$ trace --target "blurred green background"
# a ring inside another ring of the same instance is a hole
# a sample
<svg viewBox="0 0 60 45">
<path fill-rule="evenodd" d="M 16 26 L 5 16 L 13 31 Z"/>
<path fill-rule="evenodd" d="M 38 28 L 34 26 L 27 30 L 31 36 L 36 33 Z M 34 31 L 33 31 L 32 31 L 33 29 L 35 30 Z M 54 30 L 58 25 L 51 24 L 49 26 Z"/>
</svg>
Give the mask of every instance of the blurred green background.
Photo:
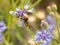
<svg viewBox="0 0 60 45">
<path fill-rule="evenodd" d="M 60 13 L 60 0 L 41 0 L 41 1 L 40 0 L 0 0 L 0 20 L 4 20 L 5 23 L 7 27 L 7 29 L 3 32 L 3 41 L 5 42 L 2 44 L 1 45 L 33 45 L 33 44 L 30 44 L 29 40 L 33 39 L 34 36 L 35 34 L 35 33 L 38 29 L 40 29 L 40 25 L 39 24 L 41 23 L 41 20 L 45 18 L 47 12 L 47 6 L 49 6 L 52 3 L 52 4 L 56 4 L 57 5 L 57 12 L 58 12 L 58 14 Z M 22 8 L 23 9 L 23 8 L 26 3 L 29 3 L 30 4 L 30 8 L 33 7 L 35 8 L 35 12 L 33 12 L 33 14 L 30 14 L 28 15 L 29 20 L 28 20 L 30 25 L 31 24 L 34 27 L 31 29 L 29 28 L 29 25 L 27 26 L 27 25 L 24 25 L 22 28 L 21 25 L 19 22 L 21 22 L 21 21 L 19 21 L 19 19 L 16 18 L 15 16 L 13 16 L 11 14 L 9 14 L 9 12 L 10 10 L 15 10 L 15 8 L 19 7 L 19 8 Z M 57 42 L 54 39 L 50 45 L 60 45 L 60 44 L 57 44 Z M 56 33 L 57 34 L 56 36 L 58 40 L 58 36 L 57 35 L 59 35 L 57 33 L 58 33 L 57 30 L 54 31 L 54 33 Z M 57 15 L 58 18 L 60 18 L 60 15 Z M 34 42 L 31 41 L 32 43 Z M 16 23 L 18 23 L 16 24 Z M 59 21 L 60 22 L 60 21 Z M 56 31 L 56 32 L 55 31 Z M 35 45 L 35 44 L 34 45 Z"/>
</svg>

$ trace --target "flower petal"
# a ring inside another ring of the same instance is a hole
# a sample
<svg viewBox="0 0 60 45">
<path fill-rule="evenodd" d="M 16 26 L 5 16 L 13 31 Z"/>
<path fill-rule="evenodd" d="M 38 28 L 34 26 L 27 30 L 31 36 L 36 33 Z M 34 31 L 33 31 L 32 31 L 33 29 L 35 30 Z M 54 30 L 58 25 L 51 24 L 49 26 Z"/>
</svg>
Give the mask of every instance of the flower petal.
<svg viewBox="0 0 60 45">
<path fill-rule="evenodd" d="M 33 8 L 29 10 L 27 11 L 29 12 L 33 12 L 34 10 L 34 8 Z"/>
<path fill-rule="evenodd" d="M 29 5 L 27 3 L 24 7 L 25 10 L 26 8 L 26 11 L 29 7 Z"/>
</svg>

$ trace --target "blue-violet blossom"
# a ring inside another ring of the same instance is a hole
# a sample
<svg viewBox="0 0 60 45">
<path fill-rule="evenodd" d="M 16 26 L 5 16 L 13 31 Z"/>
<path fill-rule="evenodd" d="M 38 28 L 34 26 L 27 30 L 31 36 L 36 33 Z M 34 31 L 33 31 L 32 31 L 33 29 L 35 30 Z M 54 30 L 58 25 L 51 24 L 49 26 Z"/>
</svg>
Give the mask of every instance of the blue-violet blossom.
<svg viewBox="0 0 60 45">
<path fill-rule="evenodd" d="M 24 9 L 16 8 L 16 10 L 14 11 L 10 11 L 9 13 L 18 17 L 23 17 L 25 13 L 26 14 L 27 12 L 31 12 L 30 13 L 34 10 L 33 8 L 28 10 L 29 7 L 27 3 L 24 7 Z"/>
<path fill-rule="evenodd" d="M 39 45 L 44 45 L 49 44 L 50 40 L 51 42 L 52 36 L 52 35 L 47 32 L 47 31 L 43 29 L 38 31 L 37 32 L 35 36 L 35 42 L 38 42 L 42 40 L 43 42 Z"/>
<path fill-rule="evenodd" d="M 4 21 L 0 21 L 0 43 L 2 43 L 2 33 L 6 28 Z"/>
<path fill-rule="evenodd" d="M 4 31 L 6 29 L 6 25 L 5 25 L 4 21 L 0 21 L 0 33 Z"/>
<path fill-rule="evenodd" d="M 2 34 L 0 32 L 0 43 L 4 42 L 3 41 L 2 38 Z"/>
<path fill-rule="evenodd" d="M 53 25 L 53 27 L 56 23 L 56 22 L 53 16 L 51 15 L 47 15 L 46 17 L 46 21 L 47 21 L 49 25 Z"/>
<path fill-rule="evenodd" d="M 44 23 L 46 26 L 48 23 L 47 30 L 50 31 L 48 32 L 52 34 L 54 27 L 55 29 L 56 23 L 56 22 L 53 16 L 51 15 L 47 15 L 45 19 L 42 21 L 40 26 L 43 28 Z"/>
</svg>

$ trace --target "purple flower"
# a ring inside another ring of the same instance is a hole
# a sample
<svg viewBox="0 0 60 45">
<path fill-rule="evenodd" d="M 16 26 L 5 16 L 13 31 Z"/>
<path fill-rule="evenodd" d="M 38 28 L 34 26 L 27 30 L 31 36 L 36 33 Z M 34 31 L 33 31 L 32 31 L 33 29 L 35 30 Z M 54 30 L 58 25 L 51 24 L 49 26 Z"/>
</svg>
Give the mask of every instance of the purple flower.
<svg viewBox="0 0 60 45">
<path fill-rule="evenodd" d="M 4 31 L 6 28 L 5 23 L 4 25 L 4 21 L 0 21 L 0 33 Z"/>
<path fill-rule="evenodd" d="M 49 25 L 55 25 L 56 23 L 56 22 L 52 15 L 47 15 L 46 17 L 46 21 L 47 21 Z"/>
<path fill-rule="evenodd" d="M 16 13 L 17 11 L 16 15 L 21 15 L 21 16 L 25 14 L 26 12 L 26 11 L 19 8 L 16 8 Z"/>
<path fill-rule="evenodd" d="M 2 34 L 0 32 L 0 43 L 4 42 L 2 40 Z"/>
<path fill-rule="evenodd" d="M 37 31 L 35 38 L 35 41 L 38 42 L 42 40 L 43 42 L 42 41 L 41 45 L 45 44 L 44 45 L 49 43 L 51 41 L 52 37 L 53 36 L 46 31 L 47 30 L 42 29 L 41 31 Z"/>
<path fill-rule="evenodd" d="M 19 17 L 23 17 L 25 13 L 26 14 L 28 12 L 32 12 L 34 9 L 33 8 L 28 10 L 29 6 L 26 4 L 24 7 L 24 9 L 16 8 L 16 10 L 14 11 L 9 11 L 9 13 L 18 17 L 19 19 Z"/>
<path fill-rule="evenodd" d="M 47 26 L 47 30 L 50 31 L 48 32 L 52 34 L 53 30 L 55 27 L 56 26 L 56 22 L 52 15 L 47 15 L 45 19 L 42 21 L 40 26 L 42 27 L 40 28 L 44 28 L 44 25 Z"/>
<path fill-rule="evenodd" d="M 50 25 L 48 25 L 48 28 L 47 28 L 50 33 L 53 34 L 53 32 L 54 26 Z"/>
<path fill-rule="evenodd" d="M 2 43 L 3 42 L 2 37 L 2 33 L 6 28 L 4 21 L 0 21 L 0 43 Z"/>
<path fill-rule="evenodd" d="M 18 16 L 18 18 L 23 16 L 25 12 L 22 12 L 24 11 L 18 8 L 16 8 L 16 11 L 10 11 L 9 13 L 16 16 L 17 18 Z"/>
<path fill-rule="evenodd" d="M 56 22 L 53 16 L 51 15 L 47 15 L 46 18 L 46 20 L 48 24 L 48 30 L 52 35 L 53 32 L 54 27 L 55 29 L 56 23 Z"/>
</svg>

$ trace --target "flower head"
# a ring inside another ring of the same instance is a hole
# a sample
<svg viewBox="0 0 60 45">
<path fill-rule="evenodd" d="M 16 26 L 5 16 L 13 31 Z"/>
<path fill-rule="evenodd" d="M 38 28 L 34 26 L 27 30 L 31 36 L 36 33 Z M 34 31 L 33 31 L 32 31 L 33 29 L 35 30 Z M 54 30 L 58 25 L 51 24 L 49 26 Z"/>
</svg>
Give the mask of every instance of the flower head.
<svg viewBox="0 0 60 45">
<path fill-rule="evenodd" d="M 14 11 L 9 11 L 9 13 L 18 17 L 23 17 L 25 13 L 26 14 L 28 12 L 32 13 L 32 12 L 34 9 L 33 8 L 28 10 L 29 6 L 26 4 L 24 7 L 24 9 L 16 8 L 16 10 Z"/>
<path fill-rule="evenodd" d="M 17 8 L 16 9 L 15 11 L 10 11 L 9 13 L 16 16 L 17 17 L 21 17 L 24 13 L 21 9 Z"/>
<path fill-rule="evenodd" d="M 43 29 L 45 24 L 45 28 L 47 25 L 47 30 L 50 31 L 48 32 L 52 34 L 54 27 L 55 29 L 56 23 L 56 22 L 52 15 L 47 15 L 45 19 L 44 18 L 43 23 L 42 21 L 40 26 L 41 26 Z"/>
<path fill-rule="evenodd" d="M 50 33 L 53 34 L 54 26 L 50 25 L 48 25 L 48 28 L 47 28 Z"/>
<path fill-rule="evenodd" d="M 0 21 L 0 32 L 3 32 L 6 28 L 4 21 Z"/>
<path fill-rule="evenodd" d="M 37 31 L 35 38 L 35 41 L 38 42 L 42 40 L 43 42 L 42 41 L 41 45 L 46 44 L 50 42 L 52 38 L 52 35 L 47 32 L 46 30 L 42 29 L 41 31 Z"/>
<path fill-rule="evenodd" d="M 2 43 L 2 34 L 0 32 L 0 43 Z"/>
<path fill-rule="evenodd" d="M 56 21 L 55 20 L 52 16 L 53 15 L 47 15 L 46 17 L 46 21 L 47 21 L 49 25 L 55 25 Z"/>
</svg>

